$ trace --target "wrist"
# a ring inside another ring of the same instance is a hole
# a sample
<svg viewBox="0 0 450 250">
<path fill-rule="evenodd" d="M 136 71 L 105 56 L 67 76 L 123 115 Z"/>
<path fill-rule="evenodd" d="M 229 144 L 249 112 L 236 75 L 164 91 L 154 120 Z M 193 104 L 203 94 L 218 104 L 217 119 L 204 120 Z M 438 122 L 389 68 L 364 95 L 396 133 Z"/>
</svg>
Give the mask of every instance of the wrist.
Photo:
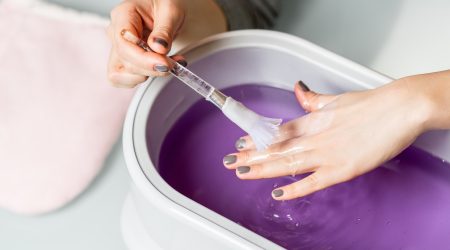
<svg viewBox="0 0 450 250">
<path fill-rule="evenodd" d="M 409 93 L 410 100 L 413 104 L 411 112 L 416 112 L 422 127 L 423 132 L 430 130 L 443 129 L 450 129 L 450 71 L 443 71 L 434 73 L 411 76 L 402 79 Z"/>
<path fill-rule="evenodd" d="M 418 136 L 430 129 L 429 125 L 433 115 L 433 106 L 428 95 L 423 92 L 422 87 L 414 76 L 409 76 L 394 81 L 376 90 L 383 97 L 381 97 L 389 108 L 387 112 L 391 113 L 392 118 L 400 124 L 402 128 L 414 134 L 414 136 Z"/>
</svg>

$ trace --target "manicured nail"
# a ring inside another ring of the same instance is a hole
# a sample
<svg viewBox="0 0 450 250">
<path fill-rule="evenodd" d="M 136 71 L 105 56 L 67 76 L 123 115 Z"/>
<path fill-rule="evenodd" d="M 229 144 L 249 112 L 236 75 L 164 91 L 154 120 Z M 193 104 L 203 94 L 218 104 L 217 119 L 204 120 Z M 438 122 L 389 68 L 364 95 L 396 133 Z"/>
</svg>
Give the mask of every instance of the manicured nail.
<svg viewBox="0 0 450 250">
<path fill-rule="evenodd" d="M 223 158 L 223 162 L 227 165 L 235 163 L 237 159 L 236 155 L 228 155 Z"/>
<path fill-rule="evenodd" d="M 301 79 L 299 82 L 298 80 L 298 83 L 302 90 L 306 92 L 311 90 L 309 88 L 303 81 L 302 83 Z"/>
<path fill-rule="evenodd" d="M 176 62 L 178 63 L 185 67 L 187 66 L 187 61 L 185 60 L 180 60 Z"/>
<path fill-rule="evenodd" d="M 164 47 L 167 48 L 168 46 L 168 42 L 165 40 L 161 38 L 154 38 L 154 42 L 158 43 Z"/>
<path fill-rule="evenodd" d="M 238 139 L 235 144 L 235 148 L 239 150 L 244 148 L 245 147 L 245 143 L 246 143 L 244 139 L 240 138 L 242 139 Z"/>
<path fill-rule="evenodd" d="M 272 195 L 275 197 L 279 197 L 283 195 L 283 193 L 284 193 L 282 189 L 276 189 L 272 191 Z"/>
<path fill-rule="evenodd" d="M 154 65 L 154 70 L 160 72 L 168 72 L 168 67 L 164 65 Z"/>
<path fill-rule="evenodd" d="M 250 171 L 250 167 L 248 166 L 240 166 L 236 168 L 238 169 L 237 170 L 239 173 L 240 174 L 248 173 Z"/>
</svg>

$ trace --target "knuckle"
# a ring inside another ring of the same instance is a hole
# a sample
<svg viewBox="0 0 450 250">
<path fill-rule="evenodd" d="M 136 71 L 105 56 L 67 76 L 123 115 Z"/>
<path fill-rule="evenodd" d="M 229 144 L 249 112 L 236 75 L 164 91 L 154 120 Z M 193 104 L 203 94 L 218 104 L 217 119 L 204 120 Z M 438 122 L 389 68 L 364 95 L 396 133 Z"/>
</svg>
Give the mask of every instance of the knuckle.
<svg viewBox="0 0 450 250">
<path fill-rule="evenodd" d="M 300 150 L 301 150 L 305 147 L 303 146 L 304 142 L 304 139 L 302 138 L 295 138 L 282 143 L 278 144 L 277 153 L 282 154 L 282 153 L 295 150 L 295 151 Z"/>
<path fill-rule="evenodd" d="M 283 187 L 284 192 L 285 190 L 285 195 L 283 195 L 289 198 L 289 199 L 292 198 L 297 197 L 301 190 L 298 190 L 297 185 L 298 187 L 298 182 L 291 184 Z"/>
<path fill-rule="evenodd" d="M 243 151 L 245 152 L 240 152 L 238 155 L 238 160 L 239 158 L 240 162 L 245 162 L 249 161 L 250 157 L 250 152 L 248 151 Z"/>
<path fill-rule="evenodd" d="M 320 188 L 320 184 L 321 184 L 319 179 L 317 175 L 318 174 L 312 174 L 305 178 L 306 185 L 307 184 L 312 190 L 316 190 Z"/>
<path fill-rule="evenodd" d="M 276 139 L 288 138 L 299 135 L 298 131 L 300 126 L 298 124 L 300 119 L 302 119 L 302 117 L 301 117 L 294 120 L 293 120 L 281 125 L 279 131 L 279 138 Z"/>
<path fill-rule="evenodd" d="M 115 67 L 111 66 L 109 68 L 108 66 L 107 73 L 107 78 L 110 83 L 114 83 L 117 82 L 118 78 L 117 76 L 119 72 L 118 73 L 115 69 Z"/>
<path fill-rule="evenodd" d="M 270 146 L 266 151 L 269 153 L 269 157 L 272 158 L 276 155 L 280 154 L 285 151 L 288 146 L 287 147 L 288 142 L 281 142 Z"/>
<path fill-rule="evenodd" d="M 151 73 L 151 71 L 144 69 L 146 68 L 141 68 L 138 66 L 126 61 L 125 61 L 122 63 L 124 67 L 123 66 L 123 71 L 127 73 L 139 75 L 144 76 L 150 75 Z"/>
<path fill-rule="evenodd" d="M 117 84 L 116 79 L 116 78 L 113 74 L 109 73 L 107 75 L 108 82 L 112 85 L 115 86 Z"/>
<path fill-rule="evenodd" d="M 293 140 L 288 140 L 290 141 L 285 141 L 271 145 L 268 149 L 266 149 L 265 154 L 267 154 L 267 158 L 271 160 L 277 159 L 284 156 L 283 155 L 283 154 L 295 146 L 290 142 Z"/>
<path fill-rule="evenodd" d="M 267 169 L 268 169 L 266 165 L 265 164 L 261 164 L 259 165 L 255 165 L 251 166 L 251 168 L 250 172 L 252 177 L 255 178 L 260 178 L 264 177 L 267 173 Z"/>
<path fill-rule="evenodd" d="M 116 73 L 121 73 L 126 71 L 126 68 L 124 64 L 119 62 L 117 63 L 115 63 L 110 69 L 111 73 L 118 74 Z"/>
<path fill-rule="evenodd" d="M 129 68 L 130 70 L 133 66 L 132 64 L 127 61 L 122 61 L 121 63 L 123 70 L 125 70 L 129 71 Z"/>
<path fill-rule="evenodd" d="M 322 110 L 317 110 L 317 111 L 310 113 L 307 115 L 303 117 L 302 126 L 302 130 L 301 135 L 315 135 L 322 131 L 328 123 L 326 117 L 326 116 Z"/>
<path fill-rule="evenodd" d="M 166 25 L 161 25 L 160 27 L 159 25 L 156 31 L 157 36 L 168 39 L 170 39 L 172 34 L 172 28 L 170 26 Z"/>
<path fill-rule="evenodd" d="M 107 77 L 108 79 L 108 81 L 112 86 L 117 87 L 122 87 L 123 84 L 121 83 L 117 73 L 108 73 Z"/>
<path fill-rule="evenodd" d="M 287 156 L 283 158 L 282 157 L 281 164 L 288 167 L 292 167 L 295 166 L 298 160 L 297 161 L 297 156 L 295 155 L 289 155 Z"/>
<path fill-rule="evenodd" d="M 315 93 L 314 94 L 310 99 L 310 103 L 314 105 L 312 106 L 315 106 L 319 103 L 320 97 L 322 95 Z"/>
</svg>

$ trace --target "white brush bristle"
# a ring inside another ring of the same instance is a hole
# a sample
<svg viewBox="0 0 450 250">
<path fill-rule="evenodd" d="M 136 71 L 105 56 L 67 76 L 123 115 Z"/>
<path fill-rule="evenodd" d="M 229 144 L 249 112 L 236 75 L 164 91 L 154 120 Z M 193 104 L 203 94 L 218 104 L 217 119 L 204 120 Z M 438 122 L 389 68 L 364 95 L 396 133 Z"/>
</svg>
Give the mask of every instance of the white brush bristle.
<svg viewBox="0 0 450 250">
<path fill-rule="evenodd" d="M 264 150 L 273 143 L 279 132 L 279 126 L 283 119 L 277 119 L 265 117 L 260 115 L 249 109 L 239 102 L 228 96 L 222 108 L 222 112 L 232 121 L 242 129 L 250 135 L 254 142 L 257 150 Z"/>
</svg>

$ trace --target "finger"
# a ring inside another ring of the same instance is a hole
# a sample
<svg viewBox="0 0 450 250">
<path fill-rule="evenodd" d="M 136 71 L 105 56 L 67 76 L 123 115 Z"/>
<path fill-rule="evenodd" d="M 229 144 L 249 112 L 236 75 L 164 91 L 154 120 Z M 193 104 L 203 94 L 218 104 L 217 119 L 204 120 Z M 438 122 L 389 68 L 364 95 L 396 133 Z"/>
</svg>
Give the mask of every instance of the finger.
<svg viewBox="0 0 450 250">
<path fill-rule="evenodd" d="M 300 137 L 279 143 L 274 144 L 265 150 L 261 151 L 253 150 L 243 151 L 225 156 L 223 159 L 224 166 L 229 169 L 235 169 L 239 166 L 248 166 L 252 165 L 259 164 L 270 161 L 290 155 L 306 151 L 308 150 L 309 142 L 309 137 Z"/>
<path fill-rule="evenodd" d="M 175 4 L 170 1 L 156 1 L 153 10 L 154 23 L 153 24 L 153 29 L 148 39 L 148 43 L 153 50 L 158 53 L 163 54 L 167 54 L 170 50 L 174 37 L 176 33 L 180 28 L 184 20 L 184 12 L 179 6 Z"/>
<path fill-rule="evenodd" d="M 138 84 L 143 82 L 148 78 L 143 75 L 138 75 L 128 72 L 123 64 L 121 63 L 113 49 L 112 49 L 110 53 L 107 70 L 108 78 L 111 84 L 116 87 L 126 88 L 130 88 L 134 87 Z"/>
<path fill-rule="evenodd" d="M 141 16 L 136 10 L 133 4 L 125 1 L 117 6 L 111 11 L 110 15 L 111 19 L 111 23 L 108 28 L 108 34 L 112 39 L 112 43 L 117 43 L 122 41 L 120 33 L 123 29 L 128 30 L 138 37 L 142 37 L 144 28 Z"/>
<path fill-rule="evenodd" d="M 300 104 L 306 111 L 311 112 L 321 109 L 329 103 L 333 101 L 336 97 L 335 95 L 325 95 L 316 93 L 310 90 L 302 81 L 298 81 L 294 89 L 295 94 L 297 99 Z"/>
<path fill-rule="evenodd" d="M 125 67 L 126 71 L 130 73 L 148 76 L 152 76 L 152 77 L 156 76 L 160 76 L 160 74 L 153 72 L 155 71 L 143 69 L 135 66 L 132 64 L 128 62 L 124 61 L 125 62 L 122 62 Z M 170 57 L 172 58 L 172 59 L 183 66 L 186 67 L 188 63 L 187 62 L 185 58 L 181 55 L 175 55 Z"/>
<path fill-rule="evenodd" d="M 137 67 L 142 69 L 143 71 L 150 72 L 150 75 L 155 76 L 164 76 L 168 74 L 169 70 L 172 66 L 169 60 L 165 56 L 149 51 L 147 51 L 121 37 L 121 42 L 120 40 L 119 45 L 115 46 L 117 53 L 121 60 L 129 63 Z"/>
<path fill-rule="evenodd" d="M 124 72 L 113 72 L 108 75 L 108 77 L 110 82 L 114 87 L 123 88 L 133 88 L 139 84 L 145 82 L 147 78 L 147 77 L 141 75 L 137 75 Z"/>
<path fill-rule="evenodd" d="M 113 46 L 117 54 L 121 61 L 129 63 L 145 71 L 151 71 L 153 76 L 162 76 L 166 75 L 170 67 L 170 63 L 166 57 L 157 53 L 152 52 L 148 52 L 136 45 L 126 40 L 122 36 L 122 31 L 127 30 L 137 37 L 142 37 L 143 26 L 142 25 L 142 19 L 134 7 L 127 2 L 124 2 L 113 10 L 111 13 L 111 27 L 109 32 L 112 32 L 113 42 Z"/>
<path fill-rule="evenodd" d="M 292 120 L 283 124 L 279 128 L 279 132 L 277 136 L 274 140 L 274 143 L 280 143 L 287 140 L 304 135 L 307 130 L 309 121 L 311 119 L 311 115 L 305 115 L 305 116 Z M 240 138 L 235 142 L 235 147 L 238 151 L 255 150 L 256 147 L 251 137 L 248 135 Z"/>
<path fill-rule="evenodd" d="M 301 180 L 296 182 L 276 189 L 272 191 L 272 197 L 276 200 L 288 200 L 305 196 L 314 192 L 318 191 L 334 184 L 333 182 L 329 180 L 325 174 L 320 169 L 315 172 L 309 175 Z"/>
<path fill-rule="evenodd" d="M 241 179 L 253 179 L 270 178 L 290 175 L 294 176 L 300 174 L 312 172 L 317 169 L 319 164 L 312 151 L 306 151 L 298 154 L 294 154 L 272 161 L 266 162 L 261 164 L 248 166 L 241 166 L 237 167 L 236 172 L 237 176 Z"/>
<path fill-rule="evenodd" d="M 123 72 L 124 72 L 137 75 L 146 76 L 157 76 L 153 70 L 144 69 L 139 67 L 136 67 L 135 65 L 125 61 L 123 61 L 122 64 L 124 67 Z"/>
</svg>

